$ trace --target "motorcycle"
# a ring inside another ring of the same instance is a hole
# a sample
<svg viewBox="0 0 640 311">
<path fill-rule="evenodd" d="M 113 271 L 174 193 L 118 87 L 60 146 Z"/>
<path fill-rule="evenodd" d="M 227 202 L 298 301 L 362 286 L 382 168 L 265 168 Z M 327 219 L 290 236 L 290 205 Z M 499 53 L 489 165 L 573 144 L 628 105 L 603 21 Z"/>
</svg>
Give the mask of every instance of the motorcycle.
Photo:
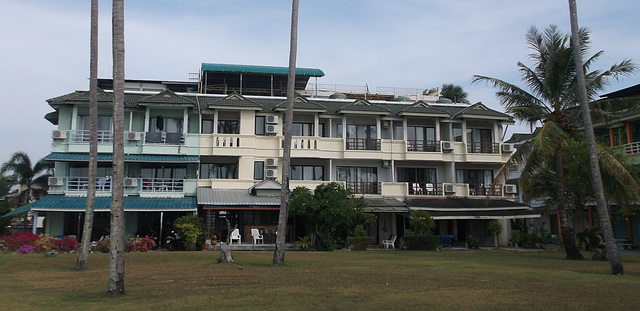
<svg viewBox="0 0 640 311">
<path fill-rule="evenodd" d="M 171 231 L 171 233 L 166 236 L 165 244 L 168 251 L 177 251 L 184 250 L 184 246 L 179 236 L 175 231 Z"/>
</svg>

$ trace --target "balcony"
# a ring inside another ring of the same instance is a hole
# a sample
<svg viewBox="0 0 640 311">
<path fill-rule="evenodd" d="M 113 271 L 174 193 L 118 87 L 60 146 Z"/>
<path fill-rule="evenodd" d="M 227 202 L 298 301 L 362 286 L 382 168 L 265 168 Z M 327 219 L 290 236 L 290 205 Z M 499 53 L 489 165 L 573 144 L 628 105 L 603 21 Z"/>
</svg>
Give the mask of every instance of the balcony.
<svg viewBox="0 0 640 311">
<path fill-rule="evenodd" d="M 467 142 L 467 152 L 470 153 L 476 153 L 495 154 L 499 154 L 500 152 L 500 144 L 498 143 L 486 142 Z"/>
<path fill-rule="evenodd" d="M 503 193 L 502 186 L 498 186 L 494 188 L 491 188 L 490 185 L 478 184 L 468 184 L 469 194 L 469 196 L 503 196 Z"/>
<path fill-rule="evenodd" d="M 185 135 L 182 133 L 155 132 L 154 132 L 144 132 L 144 144 L 169 145 L 185 145 Z"/>
<path fill-rule="evenodd" d="M 346 138 L 346 150 L 381 150 L 381 139 L 359 138 Z"/>
<path fill-rule="evenodd" d="M 66 186 L 66 191 L 87 191 L 88 189 L 89 181 L 88 177 L 67 177 Z M 111 192 L 111 177 L 97 177 L 96 180 L 96 191 L 103 192 Z"/>
<path fill-rule="evenodd" d="M 640 142 L 632 142 L 634 143 L 625 144 L 623 145 L 624 149 L 624 156 L 631 156 L 640 154 Z"/>
<path fill-rule="evenodd" d="M 436 140 L 407 140 L 407 152 L 441 152 L 441 145 L 440 141 Z"/>
<path fill-rule="evenodd" d="M 411 195 L 437 196 L 443 196 L 443 183 L 428 183 L 410 182 L 407 183 L 408 189 L 408 194 Z"/>
<path fill-rule="evenodd" d="M 352 190 L 356 194 L 381 194 L 381 182 L 365 182 L 345 181 L 345 188 Z"/>
<path fill-rule="evenodd" d="M 140 192 L 164 193 L 185 192 L 185 179 L 165 178 L 142 178 L 140 185 Z"/>
<path fill-rule="evenodd" d="M 69 142 L 72 143 L 86 143 L 86 144 L 90 143 L 90 130 L 69 130 Z M 113 143 L 113 131 L 99 130 L 97 133 L 98 139 L 98 143 Z"/>
</svg>

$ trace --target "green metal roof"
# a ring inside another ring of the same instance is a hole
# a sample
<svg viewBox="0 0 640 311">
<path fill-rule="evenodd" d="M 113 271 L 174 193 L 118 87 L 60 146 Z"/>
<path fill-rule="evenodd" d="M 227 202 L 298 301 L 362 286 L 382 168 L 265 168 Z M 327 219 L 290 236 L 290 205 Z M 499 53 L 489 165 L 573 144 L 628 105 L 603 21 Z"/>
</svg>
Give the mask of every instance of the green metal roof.
<svg viewBox="0 0 640 311">
<path fill-rule="evenodd" d="M 289 67 L 264 66 L 246 65 L 225 64 L 206 63 L 202 63 L 201 70 L 204 71 L 229 72 L 246 73 L 267 74 L 288 75 Z M 309 68 L 302 68 L 296 67 L 296 75 L 316 77 L 322 77 L 325 75 L 323 71 L 319 69 Z"/>
<path fill-rule="evenodd" d="M 196 197 L 168 198 L 153 198 L 133 196 L 126 196 L 124 199 L 124 210 L 128 212 L 133 211 L 193 211 L 197 210 Z M 33 211 L 58 211 L 81 212 L 86 209 L 86 197 L 81 197 L 58 195 L 46 195 L 44 198 L 32 204 Z M 111 201 L 111 197 L 95 197 L 95 211 L 109 211 Z"/>
<path fill-rule="evenodd" d="M 32 204 L 31 203 L 21 206 L 6 214 L 1 217 L 0 218 L 3 218 L 12 216 L 20 214 L 25 213 L 31 210 L 32 206 Z"/>
<path fill-rule="evenodd" d="M 176 162 L 199 163 L 199 156 L 183 155 L 155 155 L 133 154 L 126 154 L 124 160 L 128 162 Z M 89 154 L 85 153 L 51 153 L 45 157 L 45 159 L 55 161 L 89 161 Z M 108 162 L 112 161 L 112 154 L 98 154 L 98 161 Z"/>
</svg>

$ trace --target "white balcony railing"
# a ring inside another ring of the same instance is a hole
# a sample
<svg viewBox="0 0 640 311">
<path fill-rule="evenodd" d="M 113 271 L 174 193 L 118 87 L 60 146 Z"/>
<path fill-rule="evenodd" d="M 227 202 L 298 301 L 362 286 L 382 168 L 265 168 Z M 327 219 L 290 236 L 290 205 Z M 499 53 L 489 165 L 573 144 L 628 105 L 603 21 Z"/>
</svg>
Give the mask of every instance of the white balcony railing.
<svg viewBox="0 0 640 311">
<path fill-rule="evenodd" d="M 90 130 L 69 130 L 69 141 L 73 143 L 90 143 Z M 113 143 L 113 132 L 106 130 L 97 130 L 98 139 L 98 143 Z"/>
<path fill-rule="evenodd" d="M 163 178 L 140 178 L 140 192 L 160 192 L 164 193 L 169 192 L 184 192 L 185 179 Z"/>
<path fill-rule="evenodd" d="M 88 177 L 67 177 L 66 188 L 67 191 L 87 191 L 88 189 L 89 181 Z M 111 191 L 111 177 L 97 177 L 96 180 L 96 191 L 104 191 L 108 192 Z"/>
<path fill-rule="evenodd" d="M 627 156 L 635 155 L 640 154 L 640 142 L 632 142 L 634 143 L 625 144 L 624 147 L 624 155 Z"/>
</svg>

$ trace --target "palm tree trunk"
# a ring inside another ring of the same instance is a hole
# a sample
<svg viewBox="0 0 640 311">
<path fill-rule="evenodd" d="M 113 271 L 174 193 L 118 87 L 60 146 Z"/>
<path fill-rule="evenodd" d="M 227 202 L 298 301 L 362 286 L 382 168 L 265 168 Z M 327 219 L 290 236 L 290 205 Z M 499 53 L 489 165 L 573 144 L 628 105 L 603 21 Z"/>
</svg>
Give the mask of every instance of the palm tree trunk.
<svg viewBox="0 0 640 311">
<path fill-rule="evenodd" d="M 577 79 L 581 104 L 581 109 L 587 144 L 592 175 L 592 182 L 596 198 L 601 231 L 603 235 L 612 274 L 616 275 L 620 275 L 624 274 L 624 268 L 620 257 L 617 251 L 615 239 L 613 232 L 603 188 L 596 146 L 591 119 L 587 93 L 580 45 L 581 45 L 578 34 L 577 8 L 575 0 L 569 0 L 569 5 L 572 37 L 571 38 L 573 47 Z"/>
<path fill-rule="evenodd" d="M 98 65 L 97 61 L 98 55 L 98 0 L 91 0 L 91 27 L 90 50 L 90 146 L 88 176 L 89 180 L 82 238 L 81 245 L 75 268 L 77 270 L 86 269 L 93 227 L 94 211 L 97 171 L 97 155 L 98 151 L 97 132 L 97 73 Z"/>
<path fill-rule="evenodd" d="M 123 185 L 124 171 L 124 80 L 125 76 L 124 71 L 125 50 L 124 41 L 124 0 L 114 0 L 112 9 L 113 75 L 113 90 L 114 96 L 113 111 L 114 127 L 113 150 L 113 176 L 111 210 L 111 220 L 110 263 L 108 289 L 108 293 L 119 294 L 125 294 L 124 277 L 124 191 Z"/>
<path fill-rule="evenodd" d="M 566 202 L 564 194 L 564 183 L 562 146 L 559 144 L 555 151 L 555 169 L 557 196 L 558 212 L 560 216 L 560 220 L 564 247 L 566 254 L 566 258 L 570 260 L 579 260 L 584 259 L 575 242 L 575 235 L 572 228 L 568 225 L 568 219 L 566 209 Z"/>
<path fill-rule="evenodd" d="M 297 50 L 298 7 L 299 0 L 292 0 L 291 33 L 290 44 L 289 67 L 287 89 L 287 107 L 285 117 L 285 124 L 283 129 L 284 135 L 284 144 L 282 174 L 281 205 L 279 213 L 276 243 L 273 260 L 273 265 L 284 265 L 287 222 L 288 218 L 289 198 L 290 193 L 289 184 L 290 160 L 292 132 L 291 132 L 293 117 L 293 106 L 295 95 L 295 74 Z"/>
</svg>

